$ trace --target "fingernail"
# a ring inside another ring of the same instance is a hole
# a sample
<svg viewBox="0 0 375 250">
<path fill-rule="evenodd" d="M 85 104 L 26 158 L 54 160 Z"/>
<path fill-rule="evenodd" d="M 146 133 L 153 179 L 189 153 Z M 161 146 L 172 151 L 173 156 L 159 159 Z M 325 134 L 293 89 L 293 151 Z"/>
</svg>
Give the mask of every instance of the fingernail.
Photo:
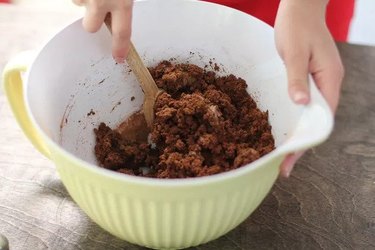
<svg viewBox="0 0 375 250">
<path fill-rule="evenodd" d="M 308 94 L 306 92 L 300 91 L 295 91 L 297 92 L 293 93 L 293 98 L 294 102 L 298 103 L 299 104 L 306 104 L 308 101 Z"/>
<path fill-rule="evenodd" d="M 123 57 L 116 57 L 114 58 L 117 64 L 118 63 L 124 63 L 124 59 L 125 60 Z"/>
</svg>

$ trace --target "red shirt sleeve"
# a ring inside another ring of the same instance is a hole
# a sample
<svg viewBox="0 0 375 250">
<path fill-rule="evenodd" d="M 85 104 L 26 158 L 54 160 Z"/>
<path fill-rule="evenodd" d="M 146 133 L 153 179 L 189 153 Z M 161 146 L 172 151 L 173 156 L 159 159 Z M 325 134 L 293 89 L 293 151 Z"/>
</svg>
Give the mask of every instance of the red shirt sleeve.
<svg viewBox="0 0 375 250">
<path fill-rule="evenodd" d="M 347 39 L 350 23 L 353 15 L 354 9 L 355 0 L 330 0 L 330 1 L 327 7 L 327 12 L 326 19 L 328 27 L 335 40 L 340 41 L 346 41 Z M 281 0 L 206 0 L 204 1 L 212 2 L 224 5 L 240 10 L 249 14 L 267 23 L 272 26 L 274 26 L 275 19 L 277 12 L 278 6 Z"/>
</svg>

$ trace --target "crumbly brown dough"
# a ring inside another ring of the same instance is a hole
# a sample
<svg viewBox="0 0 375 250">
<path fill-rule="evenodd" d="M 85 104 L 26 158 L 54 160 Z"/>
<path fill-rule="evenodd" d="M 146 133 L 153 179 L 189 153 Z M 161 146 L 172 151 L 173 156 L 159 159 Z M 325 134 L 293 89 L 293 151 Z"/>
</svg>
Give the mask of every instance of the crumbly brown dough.
<svg viewBox="0 0 375 250">
<path fill-rule="evenodd" d="M 245 81 L 232 75 L 221 77 L 217 77 L 214 71 L 207 71 L 195 65 L 189 64 L 180 64 L 174 65 L 168 61 L 163 61 L 150 71 L 158 86 L 166 91 L 158 96 L 155 106 L 155 119 L 151 133 L 152 145 L 127 141 L 117 131 L 110 128 L 103 123 L 95 130 L 96 138 L 95 154 L 100 165 L 105 168 L 131 175 L 161 178 L 181 178 L 205 176 L 227 171 L 238 168 L 255 160 L 268 153 L 274 149 L 274 139 L 271 133 L 271 127 L 268 122 L 268 112 L 263 112 L 258 109 L 255 102 L 246 91 L 247 85 Z"/>
</svg>

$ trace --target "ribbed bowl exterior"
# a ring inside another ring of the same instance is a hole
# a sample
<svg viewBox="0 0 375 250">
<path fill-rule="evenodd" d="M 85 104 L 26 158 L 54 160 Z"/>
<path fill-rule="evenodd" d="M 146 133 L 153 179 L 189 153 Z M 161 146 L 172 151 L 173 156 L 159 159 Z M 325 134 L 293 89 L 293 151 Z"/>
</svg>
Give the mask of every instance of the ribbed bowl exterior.
<svg viewBox="0 0 375 250">
<path fill-rule="evenodd" d="M 198 245 L 216 239 L 234 228 L 248 217 L 262 201 L 269 191 L 277 177 L 280 158 L 275 159 L 264 166 L 245 172 L 241 175 L 221 179 L 217 181 L 212 181 L 195 184 L 168 186 L 132 182 L 121 178 L 115 178 L 82 166 L 63 157 L 55 161 L 60 163 L 57 167 L 61 178 L 69 193 L 75 201 L 93 221 L 112 234 L 131 243 L 156 249 L 179 249 Z"/>
</svg>

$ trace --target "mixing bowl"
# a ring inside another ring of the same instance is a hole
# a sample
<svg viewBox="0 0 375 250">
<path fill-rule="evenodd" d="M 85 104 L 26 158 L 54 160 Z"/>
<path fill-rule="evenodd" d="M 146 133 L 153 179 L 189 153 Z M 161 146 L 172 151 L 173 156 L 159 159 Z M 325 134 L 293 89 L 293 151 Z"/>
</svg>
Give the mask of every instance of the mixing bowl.
<svg viewBox="0 0 375 250">
<path fill-rule="evenodd" d="M 102 121 L 114 127 L 140 107 L 143 101 L 143 93 L 127 66 L 116 64 L 111 57 L 111 36 L 105 27 L 95 34 L 85 33 L 79 19 L 54 35 L 38 52 L 24 52 L 9 62 L 3 74 L 4 89 L 15 117 L 25 133 L 37 149 L 54 162 L 62 181 L 72 198 L 87 215 L 100 226 L 117 237 L 136 244 L 153 248 L 183 248 L 201 244 L 215 239 L 231 230 L 248 217 L 266 196 L 278 176 L 280 163 L 288 153 L 308 148 L 322 142 L 328 137 L 333 125 L 332 115 L 326 103 L 315 86 L 311 84 L 311 103 L 306 106 L 294 105 L 288 96 L 285 68 L 275 49 L 272 28 L 260 21 L 243 13 L 223 6 L 197 1 L 156 0 L 152 1 L 137 1 L 134 7 L 133 40 L 147 66 L 153 66 L 163 59 L 171 59 L 175 62 L 188 62 L 203 66 L 217 63 L 221 69 L 218 74 L 225 75 L 231 73 L 246 80 L 248 84 L 248 91 L 257 102 L 261 110 L 268 110 L 277 149 L 254 162 L 236 170 L 207 177 L 174 180 L 154 179 L 130 176 L 114 172 L 98 167 L 93 152 L 95 140 L 93 129 Z"/>
</svg>

